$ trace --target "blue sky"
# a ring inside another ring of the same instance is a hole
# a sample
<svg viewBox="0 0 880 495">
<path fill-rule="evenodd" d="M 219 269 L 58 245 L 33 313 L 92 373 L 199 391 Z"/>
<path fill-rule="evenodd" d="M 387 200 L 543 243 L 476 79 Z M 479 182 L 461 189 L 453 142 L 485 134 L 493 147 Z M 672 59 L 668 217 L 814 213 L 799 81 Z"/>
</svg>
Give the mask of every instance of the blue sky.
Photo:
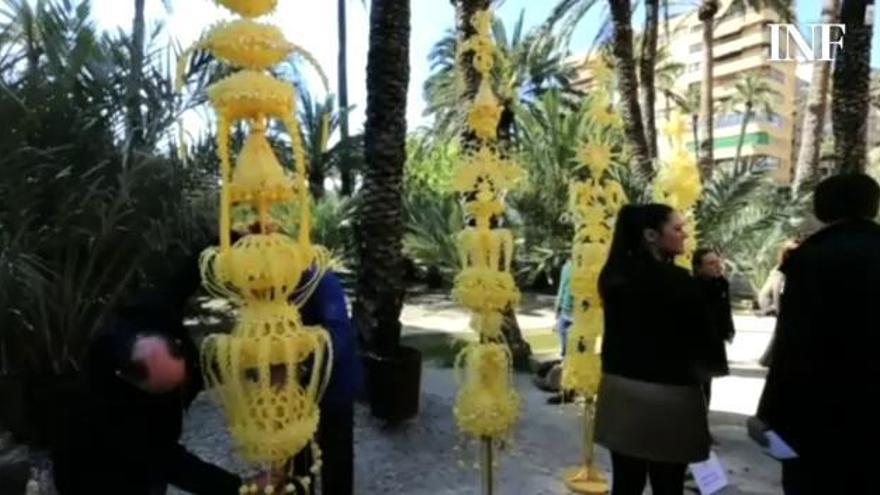
<svg viewBox="0 0 880 495">
<path fill-rule="evenodd" d="M 271 20 L 282 27 L 289 39 L 312 51 L 323 67 L 331 82 L 331 91 L 335 88 L 337 43 L 336 38 L 336 0 L 280 0 L 278 11 Z M 412 0 L 411 80 L 407 113 L 410 129 L 428 122 L 421 116 L 424 108 L 421 87 L 430 72 L 427 56 L 433 44 L 442 37 L 445 31 L 454 26 L 454 10 L 449 0 Z M 168 33 L 185 45 L 191 44 L 210 23 L 230 16 L 216 5 L 210 0 L 172 0 L 172 13 L 166 12 L 159 0 L 147 0 L 149 22 L 165 21 Z M 365 75 L 368 29 L 368 14 L 361 0 L 349 0 L 348 9 L 349 41 L 349 87 L 351 103 L 357 106 L 352 116 L 352 126 L 355 131 L 363 125 L 366 98 Z M 511 27 L 524 9 L 526 28 L 537 25 L 549 14 L 556 0 L 504 0 L 497 12 Z M 128 30 L 133 13 L 133 2 L 129 0 L 92 0 L 93 10 L 100 26 L 111 29 L 119 27 Z M 591 45 L 600 24 L 607 15 L 607 2 L 599 0 L 596 6 L 583 20 L 573 36 L 571 50 L 576 54 L 585 52 Z M 799 22 L 806 23 L 818 21 L 822 0 L 796 0 Z M 875 34 L 872 51 L 872 66 L 880 66 L 880 36 Z M 634 24 L 641 25 L 643 13 L 640 9 L 634 13 Z M 698 4 L 695 0 L 684 0 L 679 9 Z"/>
</svg>

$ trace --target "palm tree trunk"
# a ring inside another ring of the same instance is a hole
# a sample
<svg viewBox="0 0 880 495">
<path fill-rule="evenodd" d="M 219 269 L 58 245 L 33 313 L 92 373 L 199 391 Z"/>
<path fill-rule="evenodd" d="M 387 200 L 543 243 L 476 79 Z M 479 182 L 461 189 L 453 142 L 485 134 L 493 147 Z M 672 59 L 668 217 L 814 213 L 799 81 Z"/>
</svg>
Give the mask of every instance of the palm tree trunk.
<svg viewBox="0 0 880 495">
<path fill-rule="evenodd" d="M 399 319 L 405 294 L 402 243 L 404 228 L 402 191 L 404 166 L 406 158 L 406 107 L 409 78 L 410 0 L 373 0 L 371 4 L 369 45 L 367 69 L 367 114 L 364 139 L 366 167 L 356 219 L 357 224 L 356 235 L 360 259 L 354 315 L 355 324 L 368 349 L 381 356 L 393 355 L 399 345 L 401 326 Z"/>
<path fill-rule="evenodd" d="M 701 131 L 701 140 L 699 144 L 699 167 L 703 181 L 710 179 L 714 166 L 714 127 L 713 86 L 714 61 L 713 57 L 714 35 L 714 18 L 719 9 L 719 0 L 703 0 L 698 13 L 699 19 L 703 24 L 703 47 L 701 95 L 700 113 L 701 117 L 700 127 Z"/>
<path fill-rule="evenodd" d="M 339 45 L 338 54 L 338 95 L 340 127 L 340 142 L 345 143 L 349 138 L 349 124 L 348 107 L 349 109 L 347 78 L 347 31 L 346 0 L 338 0 L 338 41 Z M 352 172 L 348 166 L 348 157 L 347 148 L 343 145 L 342 152 L 340 175 L 341 183 L 341 195 L 350 197 L 354 188 Z"/>
<path fill-rule="evenodd" d="M 657 132 L 655 114 L 656 89 L 655 82 L 655 66 L 657 51 L 657 42 L 659 26 L 659 0 L 645 0 L 645 33 L 642 40 L 641 54 L 640 81 L 641 85 L 642 107 L 644 114 L 644 125 L 650 159 L 655 160 L 658 155 Z"/>
<path fill-rule="evenodd" d="M 693 138 L 695 159 L 699 162 L 699 151 L 698 147 L 699 139 L 699 113 L 692 113 L 691 116 L 691 127 Z"/>
<path fill-rule="evenodd" d="M 832 107 L 834 139 L 838 173 L 865 172 L 867 164 L 867 122 L 870 103 L 870 73 L 871 41 L 873 32 L 872 25 L 865 25 L 866 2 L 862 0 L 843 0 L 841 12 L 841 22 L 846 25 L 843 48 L 838 51 L 835 60 Z"/>
<path fill-rule="evenodd" d="M 740 162 L 745 138 L 748 125 L 752 117 L 753 111 L 751 103 L 746 103 L 745 111 L 741 125 L 734 161 L 734 169 L 738 172 L 740 169 Z"/>
<path fill-rule="evenodd" d="M 625 135 L 630 146 L 636 162 L 637 169 L 644 178 L 649 179 L 653 176 L 653 166 L 643 124 L 642 113 L 639 102 L 639 89 L 633 53 L 633 34 L 631 24 L 631 6 L 629 0 L 609 0 L 611 15 L 614 28 L 613 52 L 617 77 L 618 92 L 622 100 L 621 106 Z"/>
<path fill-rule="evenodd" d="M 141 92 L 144 55 L 145 33 L 145 0 L 135 0 L 135 13 L 133 21 L 130 51 L 131 63 L 127 87 L 127 124 L 126 129 L 129 150 L 137 149 L 142 143 L 143 137 L 140 90 Z"/>
<path fill-rule="evenodd" d="M 811 84 L 801 134 L 801 139 L 795 171 L 792 190 L 793 194 L 798 194 L 804 185 L 811 183 L 816 179 L 820 158 L 820 152 L 825 122 L 825 118 L 830 81 L 831 63 L 818 61 L 813 63 L 813 70 Z M 839 0 L 824 0 L 821 19 L 822 24 L 836 23 L 838 18 Z"/>
</svg>

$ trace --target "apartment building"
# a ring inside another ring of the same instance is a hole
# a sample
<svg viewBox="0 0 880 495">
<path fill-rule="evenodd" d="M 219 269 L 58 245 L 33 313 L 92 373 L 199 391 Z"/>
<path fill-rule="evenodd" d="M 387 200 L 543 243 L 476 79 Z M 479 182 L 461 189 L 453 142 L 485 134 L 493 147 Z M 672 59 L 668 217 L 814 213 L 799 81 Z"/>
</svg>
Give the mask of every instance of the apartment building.
<svg viewBox="0 0 880 495">
<path fill-rule="evenodd" d="M 768 114 L 757 109 L 745 131 L 742 156 L 774 171 L 774 175 L 780 183 L 788 183 L 793 173 L 797 94 L 796 62 L 769 62 L 770 32 L 768 24 L 781 22 L 778 14 L 769 9 L 757 11 L 743 6 L 744 2 L 724 0 L 716 18 L 713 52 L 714 63 L 713 94 L 716 105 L 714 136 L 714 157 L 720 166 L 733 163 L 744 117 L 741 109 L 721 110 L 734 95 L 736 82 L 748 74 L 755 74 L 765 79 L 772 90 L 771 102 L 772 112 Z M 680 95 L 686 94 L 690 86 L 699 87 L 702 79 L 703 27 L 695 10 L 676 15 L 670 20 L 668 40 L 663 25 L 660 29 L 659 45 L 665 47 L 670 60 L 683 64 L 684 70 L 676 80 L 673 90 Z M 662 128 L 668 114 L 667 101 L 675 111 L 675 105 L 658 93 L 656 111 L 657 128 Z M 661 136 L 658 144 L 661 156 L 668 147 L 666 140 Z M 578 82 L 587 87 L 592 80 L 586 72 Z M 688 145 L 695 146 L 689 136 Z"/>
</svg>

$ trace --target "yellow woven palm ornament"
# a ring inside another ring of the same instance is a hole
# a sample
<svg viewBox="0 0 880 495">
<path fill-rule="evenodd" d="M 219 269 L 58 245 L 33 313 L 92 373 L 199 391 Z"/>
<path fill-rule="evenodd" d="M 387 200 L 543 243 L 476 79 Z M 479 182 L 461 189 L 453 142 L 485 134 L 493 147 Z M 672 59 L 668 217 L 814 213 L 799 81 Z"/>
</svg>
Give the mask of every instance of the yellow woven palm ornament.
<svg viewBox="0 0 880 495">
<path fill-rule="evenodd" d="M 686 230 L 689 235 L 685 242 L 685 254 L 676 260 L 679 265 L 686 268 L 690 268 L 690 261 L 697 242 L 697 227 L 693 211 L 702 193 L 702 184 L 696 160 L 686 147 L 684 137 L 688 131 L 686 120 L 681 114 L 676 112 L 672 116 L 664 128 L 672 143 L 671 153 L 659 171 L 653 183 L 653 194 L 656 201 L 666 203 L 676 210 L 685 218 L 687 223 Z"/>
<path fill-rule="evenodd" d="M 596 178 L 601 178 L 611 165 L 614 154 L 611 144 L 606 142 L 597 140 L 586 143 L 579 151 L 578 156 L 578 160 L 590 170 L 591 177 Z"/>
<path fill-rule="evenodd" d="M 473 67 L 485 78 L 489 74 L 494 65 L 494 59 L 497 49 L 494 44 L 492 33 L 492 24 L 494 17 L 492 12 L 488 10 L 476 12 L 472 20 L 472 25 L 475 29 L 476 33 L 465 41 L 462 48 L 462 53 L 473 52 Z"/>
<path fill-rule="evenodd" d="M 216 3 L 243 17 L 250 18 L 260 17 L 272 13 L 276 8 L 278 0 L 215 0 Z"/>
<path fill-rule="evenodd" d="M 588 62 L 588 71 L 596 82 L 601 85 L 604 85 L 610 82 L 613 76 L 612 68 L 608 65 L 602 56 L 597 56 Z"/>
<path fill-rule="evenodd" d="M 456 367 L 460 390 L 454 408 L 454 413 L 460 428 L 467 433 L 475 437 L 501 438 L 508 435 L 518 419 L 520 407 L 520 400 L 512 385 L 511 360 L 510 352 L 506 344 L 476 344 L 467 347 L 458 355 Z"/>
<path fill-rule="evenodd" d="M 198 48 L 209 50 L 217 57 L 226 63 L 236 67 L 257 70 L 265 70 L 284 61 L 294 51 L 295 46 L 286 40 L 280 29 L 271 25 L 257 22 L 247 19 L 241 19 L 222 23 L 210 30 L 203 41 L 198 44 Z"/>
<path fill-rule="evenodd" d="M 313 63 L 308 53 L 285 40 L 278 28 L 244 19 L 223 23 L 211 29 L 193 49 L 204 49 L 240 70 L 208 88 L 208 98 L 217 116 L 217 143 L 221 167 L 220 222 L 220 246 L 206 250 L 201 257 L 202 280 L 212 294 L 230 299 L 238 308 L 237 320 L 231 335 L 211 335 L 203 342 L 202 364 L 206 380 L 223 408 L 236 447 L 244 459 L 267 472 L 272 485 L 286 486 L 285 493 L 294 493 L 310 484 L 310 479 L 287 472 L 288 460 L 304 449 L 311 447 L 315 461 L 310 471 L 315 474 L 320 468 L 320 454 L 313 440 L 320 415 L 318 405 L 332 370 L 332 350 L 329 335 L 323 328 L 304 326 L 297 306 L 288 301 L 296 289 L 308 294 L 325 272 L 329 257 L 326 250 L 310 243 L 311 219 L 306 157 L 296 113 L 296 93 L 293 84 L 276 79 L 266 71 L 297 51 Z M 248 206 L 257 212 L 258 232 L 243 236 L 233 245 L 231 241 L 231 210 L 236 205 Z M 285 171 L 269 142 L 268 129 L 272 119 L 284 125 L 290 137 L 292 172 Z M 216 0 L 219 4 L 247 18 L 265 16 L 275 8 L 277 0 Z M 269 214 L 273 207 L 284 207 L 295 213 L 283 221 L 298 234 L 296 239 L 280 233 L 276 220 Z M 244 123 L 249 131 L 233 165 L 230 130 L 235 124 Z M 258 486 L 245 483 L 240 493 L 257 493 Z M 186 62 L 184 53 L 178 67 Z"/>
<path fill-rule="evenodd" d="M 496 138 L 497 128 L 502 113 L 502 109 L 488 82 L 484 79 L 481 83 L 476 97 L 468 114 L 468 123 L 470 127 L 481 140 L 488 140 Z"/>
<path fill-rule="evenodd" d="M 493 16 L 490 11 L 480 11 L 471 19 L 477 33 L 463 43 L 460 53 L 473 52 L 473 65 L 482 78 L 475 98 L 468 107 L 467 124 L 479 141 L 478 145 L 462 157 L 452 181 L 452 190 L 462 195 L 468 226 L 456 237 L 461 269 L 455 279 L 453 295 L 457 302 L 471 311 L 470 327 L 479 337 L 478 342 L 468 346 L 459 354 L 455 368 L 459 386 L 454 413 L 459 428 L 468 435 L 481 440 L 483 449 L 490 459 L 495 443 L 510 435 L 519 416 L 520 398 L 513 386 L 511 355 L 502 330 L 505 312 L 519 305 L 520 294 L 511 271 L 514 252 L 514 238 L 512 232 L 498 226 L 505 213 L 505 194 L 522 179 L 522 169 L 512 160 L 504 156 L 497 143 L 497 130 L 502 111 L 491 85 L 489 74 L 493 66 L 495 53 L 491 30 Z M 492 462 L 485 461 L 482 467 L 487 483 L 491 485 Z"/>
</svg>

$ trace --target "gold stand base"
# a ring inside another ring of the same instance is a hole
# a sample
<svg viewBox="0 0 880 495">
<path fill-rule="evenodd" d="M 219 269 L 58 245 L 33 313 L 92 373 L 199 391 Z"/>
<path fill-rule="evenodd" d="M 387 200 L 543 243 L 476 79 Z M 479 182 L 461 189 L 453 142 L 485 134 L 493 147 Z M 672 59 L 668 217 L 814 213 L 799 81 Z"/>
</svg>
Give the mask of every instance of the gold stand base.
<svg viewBox="0 0 880 495">
<path fill-rule="evenodd" d="M 608 495 L 610 492 L 610 486 L 604 473 L 598 468 L 594 466 L 588 468 L 583 466 L 566 469 L 563 474 L 563 479 L 567 488 L 574 493 L 590 495 Z"/>
</svg>

